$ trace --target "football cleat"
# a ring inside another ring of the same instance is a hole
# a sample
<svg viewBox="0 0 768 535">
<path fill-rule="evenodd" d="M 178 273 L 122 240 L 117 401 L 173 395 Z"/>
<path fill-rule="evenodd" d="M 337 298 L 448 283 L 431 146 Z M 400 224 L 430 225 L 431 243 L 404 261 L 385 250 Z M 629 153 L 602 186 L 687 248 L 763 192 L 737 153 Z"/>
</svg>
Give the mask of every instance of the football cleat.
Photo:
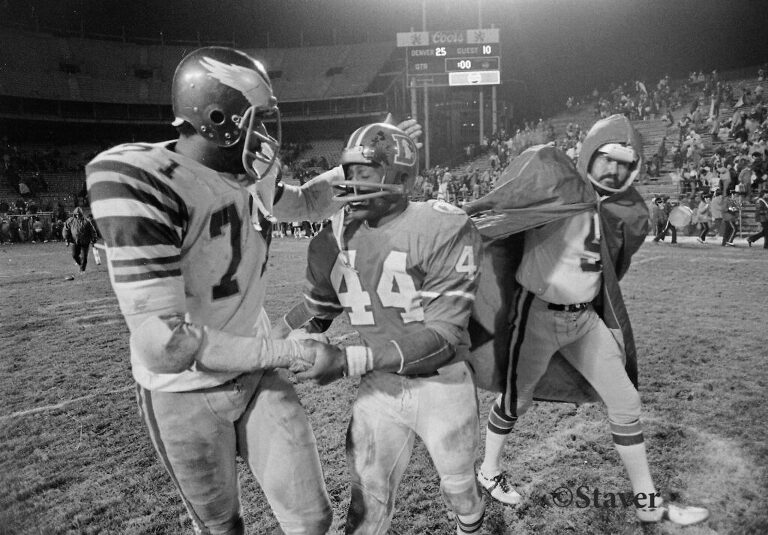
<svg viewBox="0 0 768 535">
<path fill-rule="evenodd" d="M 709 512 L 705 507 L 685 506 L 670 504 L 663 504 L 658 507 L 652 508 L 640 508 L 635 511 L 639 520 L 644 523 L 657 523 L 663 521 L 667 521 L 682 526 L 686 526 L 696 524 L 705 521 L 709 516 Z"/>
<path fill-rule="evenodd" d="M 509 505 L 518 505 L 522 500 L 522 496 L 508 483 L 507 478 L 508 474 L 503 471 L 493 477 L 487 477 L 478 469 L 477 478 L 482 487 L 487 491 L 492 498 L 502 503 Z"/>
</svg>

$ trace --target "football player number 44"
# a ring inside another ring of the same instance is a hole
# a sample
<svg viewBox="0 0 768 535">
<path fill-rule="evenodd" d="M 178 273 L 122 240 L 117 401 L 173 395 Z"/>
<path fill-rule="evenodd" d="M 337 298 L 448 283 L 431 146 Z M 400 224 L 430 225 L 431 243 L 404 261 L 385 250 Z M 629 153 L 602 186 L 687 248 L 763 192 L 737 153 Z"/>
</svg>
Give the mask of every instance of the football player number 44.
<svg viewBox="0 0 768 535">
<path fill-rule="evenodd" d="M 382 306 L 402 309 L 400 315 L 404 324 L 424 320 L 424 312 L 421 302 L 421 294 L 416 288 L 412 277 L 407 272 L 407 254 L 399 251 L 391 251 L 384 261 L 381 276 L 376 287 L 376 294 Z M 331 272 L 331 281 L 338 297 L 339 303 L 347 310 L 351 325 L 371 325 L 375 323 L 373 313 L 370 309 L 371 295 L 363 289 L 357 272 L 354 268 L 356 251 L 346 251 L 350 263 L 346 266 L 340 253 Z M 469 277 L 473 277 L 476 271 L 472 246 L 464 247 L 454 268 L 456 272 L 465 274 Z"/>
</svg>

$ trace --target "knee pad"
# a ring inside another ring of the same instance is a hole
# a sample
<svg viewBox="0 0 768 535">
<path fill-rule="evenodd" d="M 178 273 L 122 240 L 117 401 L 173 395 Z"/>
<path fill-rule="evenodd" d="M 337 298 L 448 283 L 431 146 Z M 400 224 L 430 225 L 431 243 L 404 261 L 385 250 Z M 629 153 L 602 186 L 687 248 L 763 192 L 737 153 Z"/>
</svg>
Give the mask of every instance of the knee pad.
<svg viewBox="0 0 768 535">
<path fill-rule="evenodd" d="M 447 506 L 455 513 L 459 515 L 468 515 L 481 512 L 484 507 L 475 476 L 474 471 L 470 474 L 450 475 L 441 477 L 440 487 L 442 496 Z"/>
</svg>

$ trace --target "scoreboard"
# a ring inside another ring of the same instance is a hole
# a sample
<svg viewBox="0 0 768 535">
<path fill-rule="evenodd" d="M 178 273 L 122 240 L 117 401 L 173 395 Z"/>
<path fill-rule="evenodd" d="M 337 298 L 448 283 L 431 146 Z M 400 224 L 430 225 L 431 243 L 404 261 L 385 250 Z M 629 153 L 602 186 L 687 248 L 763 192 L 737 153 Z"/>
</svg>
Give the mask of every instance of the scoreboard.
<svg viewBox="0 0 768 535">
<path fill-rule="evenodd" d="M 397 46 L 406 48 L 406 70 L 409 84 L 413 80 L 420 84 L 461 86 L 462 85 L 479 85 L 500 84 L 501 49 L 498 29 L 478 29 L 474 30 L 397 33 Z"/>
</svg>

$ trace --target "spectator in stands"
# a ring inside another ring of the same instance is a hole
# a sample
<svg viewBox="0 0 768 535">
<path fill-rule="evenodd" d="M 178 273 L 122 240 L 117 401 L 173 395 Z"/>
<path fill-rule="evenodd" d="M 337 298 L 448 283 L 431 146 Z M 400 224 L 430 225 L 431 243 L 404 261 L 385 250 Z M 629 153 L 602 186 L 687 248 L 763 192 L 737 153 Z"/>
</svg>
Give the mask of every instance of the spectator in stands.
<svg viewBox="0 0 768 535">
<path fill-rule="evenodd" d="M 692 171 L 688 168 L 684 168 L 681 175 L 680 182 L 680 187 L 679 194 L 686 194 L 691 191 L 695 188 L 695 179 L 692 175 Z"/>
<path fill-rule="evenodd" d="M 756 190 L 761 191 L 766 188 L 762 185 L 766 181 L 768 169 L 763 153 L 759 151 L 753 151 L 751 155 L 751 165 L 749 166 L 752 172 L 751 176 L 749 189 L 746 192 L 749 196 L 752 192 L 752 186 L 754 186 Z"/>
<path fill-rule="evenodd" d="M 738 191 L 744 194 L 748 197 L 751 195 L 751 187 L 754 173 L 752 167 L 745 162 L 738 173 L 737 185 Z"/>
<path fill-rule="evenodd" d="M 98 235 L 96 230 L 93 226 L 85 217 L 81 207 L 75 207 L 73 214 L 65 223 L 63 232 L 65 241 L 71 246 L 71 256 L 80 269 L 81 273 L 85 272 L 87 263 L 89 246 L 96 241 Z"/>
<path fill-rule="evenodd" d="M 58 200 L 54 212 L 54 217 L 62 221 L 67 221 L 68 215 L 66 210 L 63 204 Z"/>
<path fill-rule="evenodd" d="M 724 196 L 728 196 L 732 188 L 733 178 L 731 170 L 733 165 L 729 164 L 718 169 L 719 182 L 718 186 L 720 190 Z"/>
<path fill-rule="evenodd" d="M 299 239 L 301 238 L 301 234 L 302 222 L 300 221 L 293 221 L 291 225 L 292 225 L 292 235 L 294 239 Z"/>
<path fill-rule="evenodd" d="M 45 230 L 43 224 L 38 216 L 34 216 L 33 221 L 31 226 L 32 232 L 32 243 L 41 242 L 47 243 L 48 241 L 45 235 Z"/>
<path fill-rule="evenodd" d="M 754 234 L 750 235 L 747 239 L 748 245 L 751 247 L 753 243 L 763 237 L 764 243 L 763 248 L 768 250 L 768 190 L 764 190 L 756 201 L 755 214 L 755 221 L 761 226 L 761 230 Z"/>
<path fill-rule="evenodd" d="M 21 243 L 20 227 L 19 222 L 17 216 L 11 216 L 8 222 L 9 227 L 8 228 L 9 239 L 10 243 Z"/>
<path fill-rule="evenodd" d="M 423 182 L 422 189 L 423 195 L 425 200 L 431 199 L 433 195 L 433 187 L 434 189 L 433 183 L 430 177 L 426 177 Z"/>
<path fill-rule="evenodd" d="M 449 188 L 451 184 L 450 178 L 450 174 L 447 170 L 441 181 L 439 186 L 437 195 L 437 199 L 442 201 L 449 202 L 450 194 Z"/>
<path fill-rule="evenodd" d="M 58 219 L 52 224 L 51 235 L 50 239 L 59 243 L 63 238 L 64 220 Z"/>
</svg>

